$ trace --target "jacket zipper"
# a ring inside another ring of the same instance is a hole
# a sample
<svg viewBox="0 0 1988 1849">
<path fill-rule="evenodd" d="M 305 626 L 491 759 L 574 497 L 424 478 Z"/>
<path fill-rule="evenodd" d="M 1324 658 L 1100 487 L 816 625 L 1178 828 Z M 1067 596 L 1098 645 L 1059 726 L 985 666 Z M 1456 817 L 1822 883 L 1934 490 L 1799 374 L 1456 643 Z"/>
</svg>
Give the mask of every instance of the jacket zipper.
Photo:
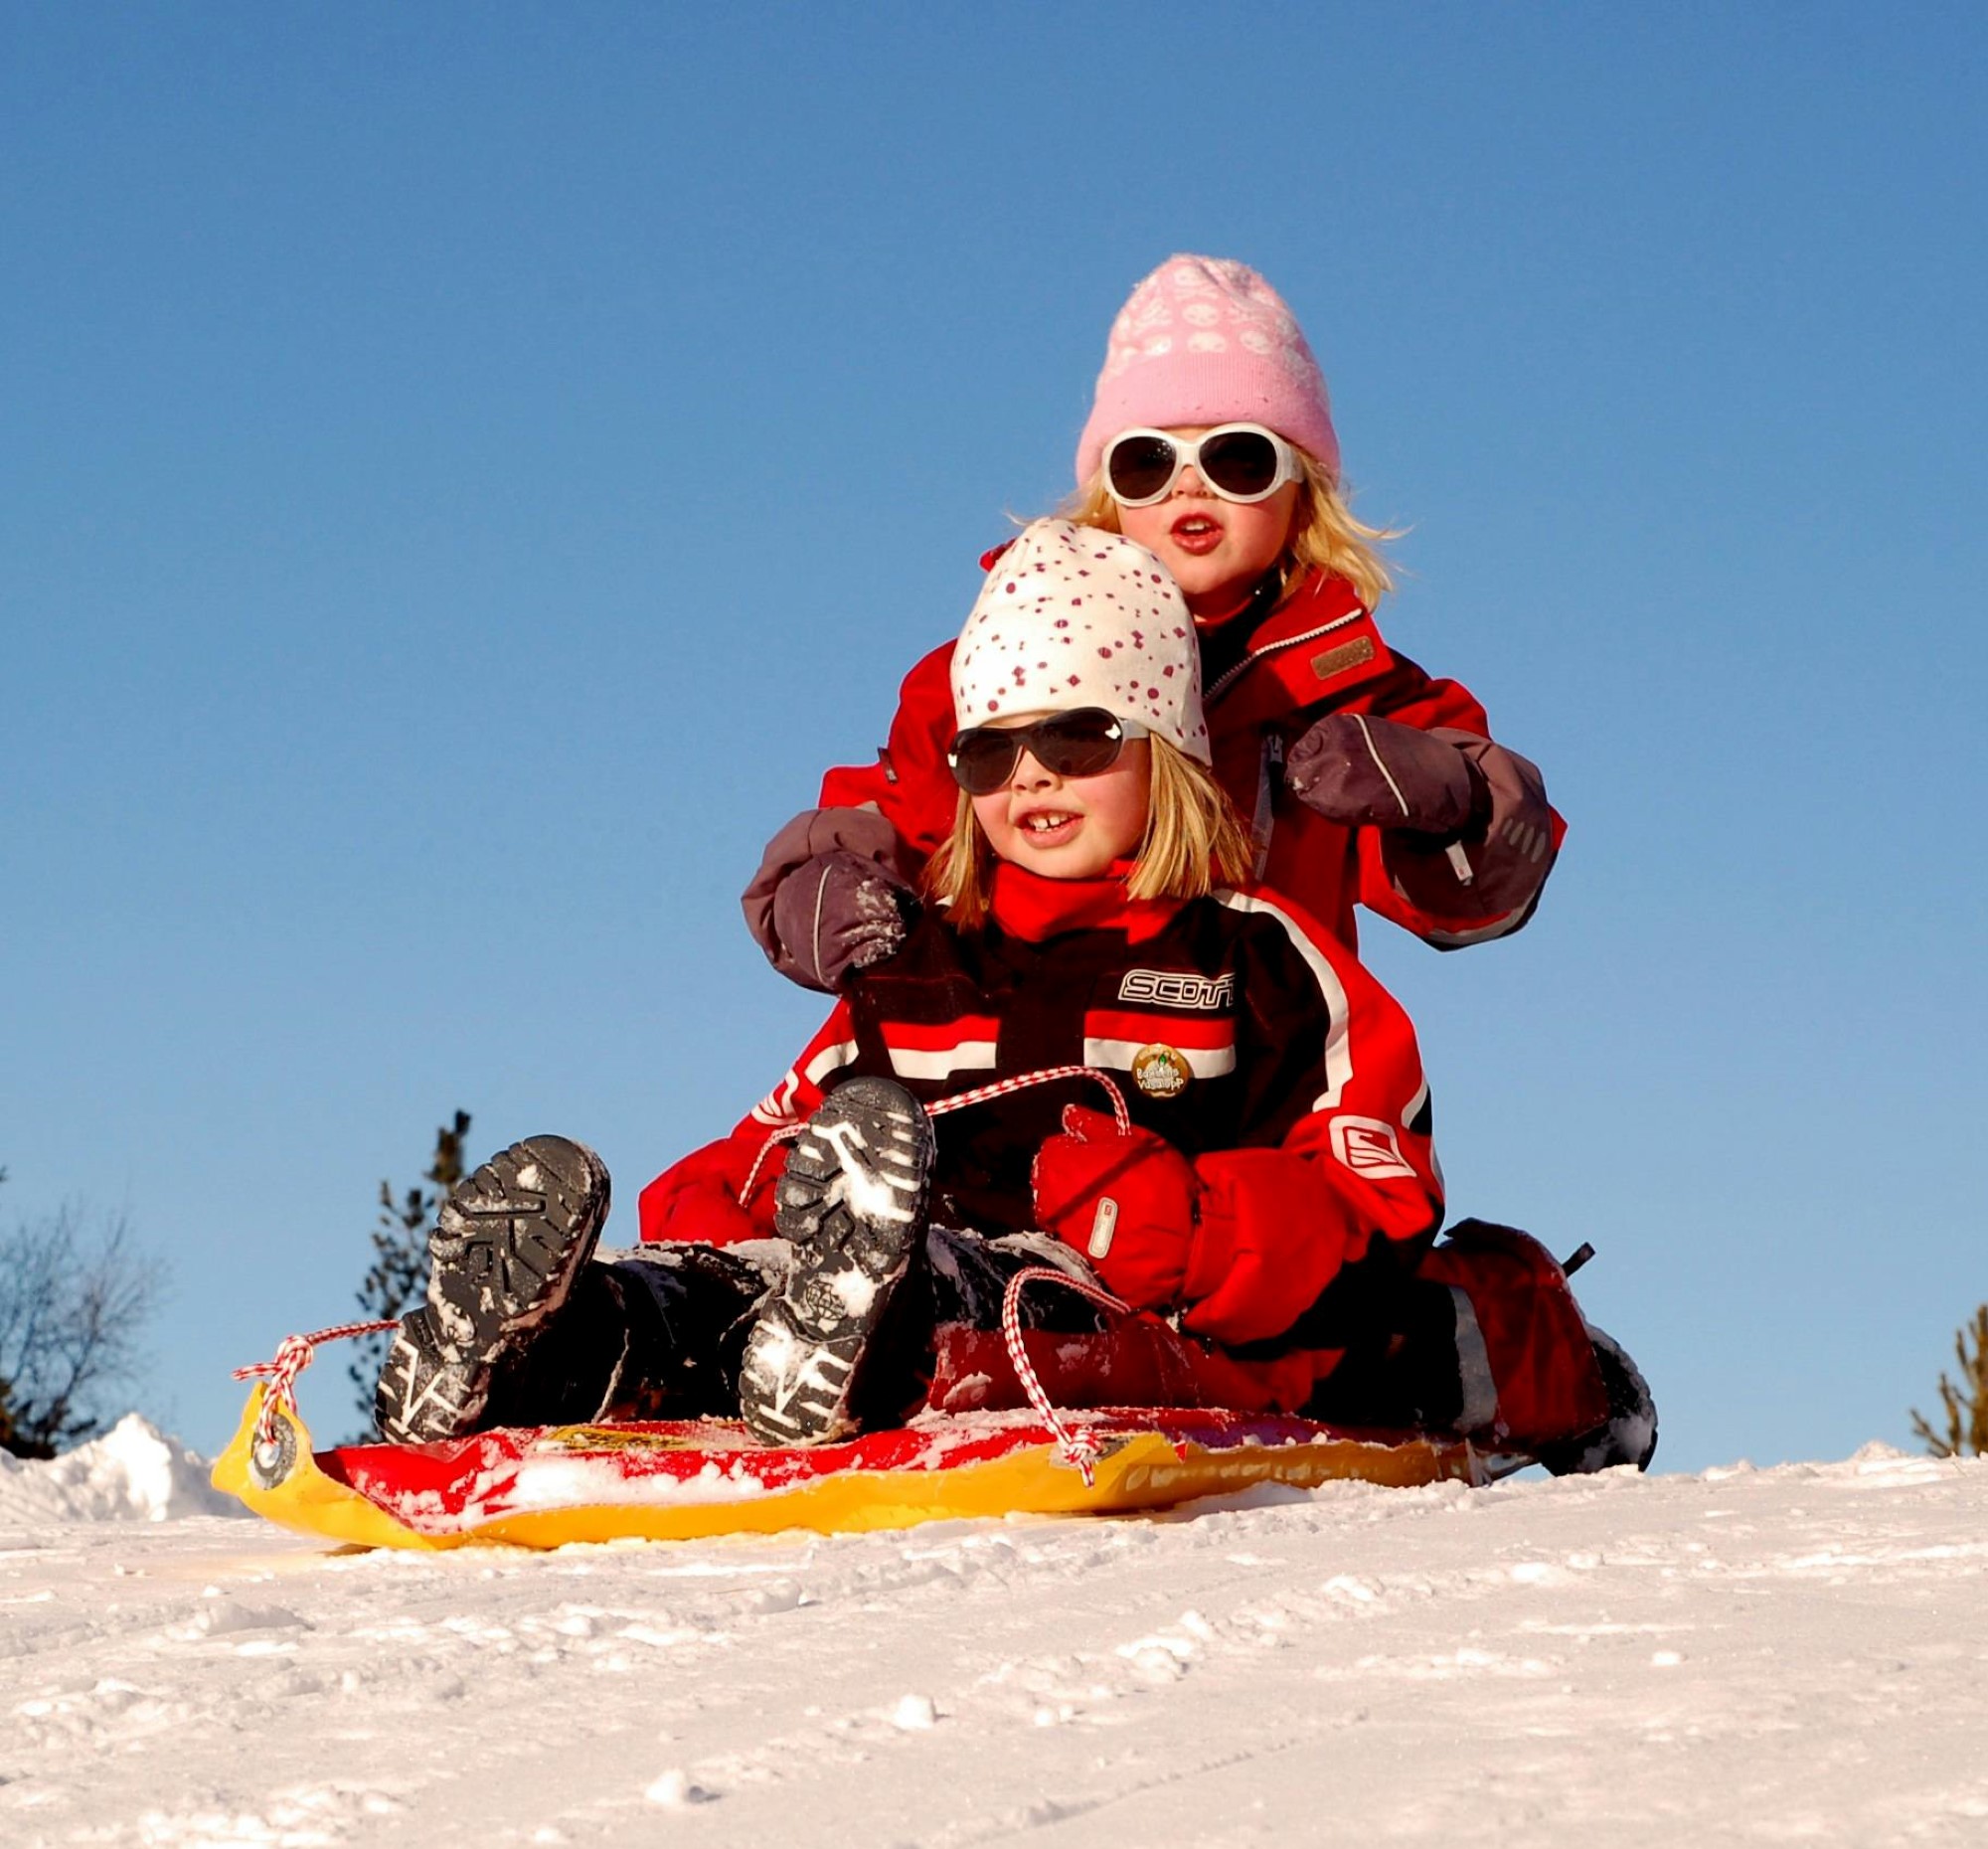
<svg viewBox="0 0 1988 1849">
<path fill-rule="evenodd" d="M 1252 874 L 1261 881 L 1268 860 L 1273 830 L 1275 791 L 1282 778 L 1283 738 L 1273 725 L 1264 729 L 1260 754 L 1257 798 L 1250 829 L 1257 845 Z M 1205 705 L 1211 707 L 1245 671 L 1271 656 L 1326 635 L 1358 619 L 1365 611 L 1357 608 L 1322 625 L 1248 653 L 1223 675 L 1205 692 Z"/>
<path fill-rule="evenodd" d="M 1278 653 L 1317 639 L 1359 619 L 1366 612 L 1357 608 L 1321 626 L 1275 642 L 1258 651 L 1251 651 L 1226 672 L 1205 692 L 1205 705 L 1213 705 L 1248 669 Z"/>
</svg>

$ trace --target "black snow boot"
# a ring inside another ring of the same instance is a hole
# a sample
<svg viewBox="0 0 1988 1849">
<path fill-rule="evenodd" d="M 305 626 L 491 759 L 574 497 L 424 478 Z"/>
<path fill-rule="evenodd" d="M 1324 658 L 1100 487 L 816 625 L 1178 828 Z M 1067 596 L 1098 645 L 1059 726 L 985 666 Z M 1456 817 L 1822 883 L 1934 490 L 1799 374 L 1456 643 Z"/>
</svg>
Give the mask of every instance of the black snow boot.
<svg viewBox="0 0 1988 1849">
<path fill-rule="evenodd" d="M 792 1267 L 783 1286 L 766 1300 L 746 1339 L 740 1380 L 740 1409 L 753 1433 L 768 1444 L 810 1444 L 848 1435 L 859 1424 L 850 1409 L 865 1351 L 885 1315 L 892 1294 L 925 1242 L 927 1182 L 933 1154 L 932 1129 L 924 1110 L 905 1088 L 887 1079 L 864 1077 L 845 1082 L 823 1102 L 793 1146 L 776 1192 L 776 1230 L 795 1248 Z"/>
<path fill-rule="evenodd" d="M 539 1332 L 566 1301 L 577 1274 L 591 1255 L 609 1206 L 609 1179 L 593 1151 L 560 1136 L 533 1136 L 500 1152 L 449 1191 L 429 1240 L 430 1269 L 425 1305 L 404 1318 L 376 1388 L 375 1418 L 383 1436 L 399 1442 L 426 1442 L 460 1435 L 486 1427 L 492 1385 L 500 1371 L 517 1367 Z"/>
<path fill-rule="evenodd" d="M 1657 1414 L 1650 1388 L 1634 1362 L 1610 1336 L 1590 1325 L 1588 1331 L 1607 1395 L 1608 1418 L 1601 1426 L 1569 1439 L 1539 1448 L 1536 1459 L 1555 1475 L 1583 1474 L 1625 1464 L 1646 1471 L 1656 1448 L 1658 1435 Z"/>
</svg>

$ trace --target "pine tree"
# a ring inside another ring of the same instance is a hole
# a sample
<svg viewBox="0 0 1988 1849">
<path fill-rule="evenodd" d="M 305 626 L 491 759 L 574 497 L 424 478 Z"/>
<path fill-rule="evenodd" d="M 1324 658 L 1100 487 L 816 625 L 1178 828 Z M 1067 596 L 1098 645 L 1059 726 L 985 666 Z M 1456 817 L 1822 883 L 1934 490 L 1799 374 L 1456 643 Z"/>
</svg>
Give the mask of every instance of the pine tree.
<svg viewBox="0 0 1988 1849">
<path fill-rule="evenodd" d="M 1945 1431 L 1937 1431 L 1916 1409 L 1910 1413 L 1914 1431 L 1934 1457 L 1988 1454 L 1988 1304 L 1981 1305 L 1970 1324 L 1963 1326 L 1955 1335 L 1958 1382 L 1950 1381 L 1942 1370 L 1937 1389 L 1945 1417 Z"/>
<path fill-rule="evenodd" d="M 457 1109 L 452 1124 L 437 1127 L 433 1159 L 423 1178 L 429 1187 L 411 1187 L 398 1200 L 390 1181 L 381 1181 L 379 1222 L 371 1235 L 375 1259 L 357 1295 L 364 1320 L 398 1319 L 423 1298 L 428 1270 L 427 1239 L 435 1213 L 450 1189 L 464 1176 L 463 1147 L 472 1120 L 468 1112 Z M 389 1330 L 359 1339 L 349 1371 L 362 1417 L 369 1429 L 373 1418 L 375 1386 L 393 1334 Z"/>
</svg>

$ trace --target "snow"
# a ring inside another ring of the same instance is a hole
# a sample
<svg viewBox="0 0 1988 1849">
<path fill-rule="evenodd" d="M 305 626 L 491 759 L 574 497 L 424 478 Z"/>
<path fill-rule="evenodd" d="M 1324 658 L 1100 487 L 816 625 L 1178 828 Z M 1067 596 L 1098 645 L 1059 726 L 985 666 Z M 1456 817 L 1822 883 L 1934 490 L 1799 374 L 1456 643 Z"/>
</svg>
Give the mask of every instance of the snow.
<svg viewBox="0 0 1988 1849">
<path fill-rule="evenodd" d="M 737 1502 L 765 1493 L 763 1483 L 736 1463 L 726 1469 L 710 1460 L 694 1476 L 678 1477 L 661 1471 L 633 1477 L 604 1458 L 588 1457 L 555 1460 L 537 1457 L 528 1472 L 502 1471 L 502 1494 L 481 1483 L 471 1495 L 490 1509 L 505 1512 L 568 1508 L 588 1504 L 619 1505 L 703 1502 Z M 437 1502 L 433 1530 L 445 1530 L 449 1523 Z"/>
<path fill-rule="evenodd" d="M 187 1452 L 133 1419 L 62 1460 L 0 1467 L 0 1841 L 9 1845 L 569 1844 L 693 1840 L 701 1844 L 1307 1844 L 1321 1841 L 1553 1845 L 1786 1842 L 1979 1844 L 1988 1832 L 1988 1461 L 1936 1462 L 1873 1445 L 1842 1462 L 1412 1490 L 1259 1491 L 1161 1520 L 957 1522 L 896 1534 L 439 1554 L 338 1553 L 248 1519 L 217 1516 Z"/>
<path fill-rule="evenodd" d="M 25 1462 L 0 1451 L 0 1526 L 25 1517 L 62 1521 L 131 1519 L 157 1522 L 180 1516 L 244 1514 L 240 1504 L 209 1486 L 209 1466 L 191 1451 L 161 1434 L 138 1415 L 132 1413 L 102 1436 L 48 1462 Z"/>
</svg>

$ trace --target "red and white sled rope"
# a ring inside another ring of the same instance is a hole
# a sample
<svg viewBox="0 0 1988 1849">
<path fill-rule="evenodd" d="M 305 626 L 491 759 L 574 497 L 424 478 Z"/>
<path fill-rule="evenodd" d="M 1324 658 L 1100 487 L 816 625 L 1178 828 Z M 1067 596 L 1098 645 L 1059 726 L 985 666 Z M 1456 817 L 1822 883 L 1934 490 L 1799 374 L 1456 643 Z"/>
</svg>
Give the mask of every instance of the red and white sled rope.
<svg viewBox="0 0 1988 1849">
<path fill-rule="evenodd" d="M 1071 1079 L 1089 1079 L 1100 1085 L 1109 1095 L 1115 1122 L 1121 1135 L 1129 1133 L 1133 1124 L 1121 1089 L 1105 1071 L 1089 1066 L 1072 1063 L 1007 1078 L 941 1098 L 924 1106 L 927 1115 L 934 1117 L 1045 1084 Z M 743 1207 L 751 1201 L 774 1147 L 796 1139 L 806 1125 L 797 1122 L 771 1131 L 746 1173 L 739 1198 Z"/>
<path fill-rule="evenodd" d="M 741 1189 L 739 1199 L 742 1207 L 747 1205 L 755 1192 L 768 1159 L 776 1147 L 795 1140 L 806 1126 L 802 1123 L 795 1123 L 774 1130 L 767 1136 L 748 1170 Z"/>
<path fill-rule="evenodd" d="M 282 1339 L 274 1359 L 232 1370 L 234 1380 L 264 1379 L 268 1382 L 254 1442 L 264 1446 L 274 1442 L 276 1415 L 279 1409 L 297 1418 L 294 1387 L 297 1376 L 312 1363 L 316 1346 L 400 1327 L 396 1318 L 337 1325 L 304 1335 L 292 1334 Z"/>
<path fill-rule="evenodd" d="M 1101 1308 L 1130 1315 L 1134 1313 L 1125 1301 L 1068 1272 L 1047 1265 L 1026 1267 L 1011 1277 L 1004 1293 L 1001 1324 L 1004 1344 L 1019 1381 L 1032 1406 L 1056 1435 L 1061 1454 L 1079 1469 L 1087 1487 L 1094 1481 L 1093 1465 L 1101 1446 L 1089 1430 L 1065 1425 L 1043 1388 L 1026 1351 L 1019 1314 L 1020 1291 L 1030 1283 L 1052 1283 L 1077 1291 Z M 259 1446 L 274 1442 L 274 1421 L 279 1409 L 296 1418 L 295 1380 L 313 1361 L 317 1346 L 399 1328 L 398 1320 L 384 1319 L 335 1326 L 283 1338 L 273 1359 L 232 1370 L 234 1380 L 263 1379 L 268 1383 L 254 1440 Z"/>
<path fill-rule="evenodd" d="M 1053 1283 L 1074 1290 L 1101 1308 L 1130 1316 L 1135 1313 L 1129 1304 L 1102 1288 L 1060 1268 L 1043 1265 L 1027 1267 L 1011 1276 L 1004 1293 L 1001 1329 L 1008 1356 L 1030 1404 L 1056 1436 L 1061 1456 L 1079 1470 L 1086 1488 L 1094 1486 L 1094 1465 L 1103 1450 L 1094 1432 L 1085 1427 L 1067 1426 L 1043 1388 L 1026 1351 L 1019 1312 L 1021 1289 L 1033 1282 Z"/>
<path fill-rule="evenodd" d="M 1115 1123 L 1120 1134 L 1129 1134 L 1133 1125 L 1121 1089 L 1106 1072 L 1091 1066 L 1073 1064 L 1048 1068 L 998 1081 L 954 1094 L 925 1106 L 928 1115 L 936 1116 L 1040 1085 L 1067 1079 L 1089 1079 L 1101 1086 L 1110 1096 Z"/>
<path fill-rule="evenodd" d="M 1027 1267 L 1011 1276 L 1004 1293 L 1001 1329 L 1007 1353 L 1030 1405 L 1055 1435 L 1061 1456 L 1078 1469 L 1087 1488 L 1094 1484 L 1094 1465 L 1103 1448 L 1088 1428 L 1066 1425 L 1047 1394 L 1026 1352 L 1019 1310 L 1021 1291 L 1031 1283 L 1050 1283 L 1076 1291 L 1102 1309 L 1132 1315 L 1132 1307 L 1111 1293 L 1064 1270 L 1045 1265 Z M 260 1448 L 276 1443 L 275 1421 L 279 1410 L 296 1419 L 295 1380 L 313 1361 L 317 1346 L 400 1327 L 394 1318 L 339 1325 L 283 1338 L 273 1359 L 232 1370 L 235 1380 L 263 1379 L 268 1383 L 253 1442 Z"/>
<path fill-rule="evenodd" d="M 1083 1427 L 1071 1427 L 1063 1421 L 1041 1384 L 1024 1345 L 1019 1314 L 1020 1291 L 1032 1282 L 1057 1284 L 1078 1292 L 1102 1308 L 1131 1316 L 1132 1307 L 1106 1290 L 1069 1272 L 1045 1265 L 1028 1267 L 1011 1277 L 1004 1294 L 1001 1329 L 1007 1353 L 1028 1401 L 1055 1434 L 1061 1456 L 1079 1470 L 1087 1488 L 1094 1484 L 1094 1465 L 1102 1450 L 1094 1434 Z M 1107 1073 L 1090 1066 L 1072 1064 L 1037 1070 L 955 1093 L 924 1106 L 928 1115 L 935 1117 L 1041 1085 L 1071 1079 L 1091 1079 L 1107 1093 L 1119 1133 L 1130 1133 L 1131 1119 L 1121 1089 Z M 755 1157 L 740 1192 L 741 1205 L 750 1202 L 775 1147 L 796 1140 L 806 1125 L 797 1123 L 771 1131 Z"/>
<path fill-rule="evenodd" d="M 1068 1272 L 1048 1266 L 1030 1266 L 1012 1276 L 1004 1294 L 1001 1329 L 1008 1355 L 1030 1404 L 1055 1433 L 1062 1456 L 1080 1470 L 1086 1488 L 1094 1483 L 1094 1464 L 1102 1448 L 1089 1430 L 1065 1425 L 1045 1392 L 1025 1350 L 1019 1315 L 1020 1291 L 1031 1282 L 1055 1283 L 1077 1291 L 1102 1308 L 1132 1315 L 1131 1307 L 1109 1292 Z M 338 1325 L 282 1339 L 274 1359 L 233 1370 L 235 1380 L 263 1379 L 268 1383 L 254 1438 L 258 1447 L 275 1443 L 278 1411 L 297 1417 L 294 1388 L 297 1377 L 312 1363 L 316 1346 L 399 1328 L 397 1318 Z M 1065 1065 L 1008 1078 L 937 1100 L 924 1108 L 933 1117 L 1054 1081 L 1088 1078 L 1100 1085 L 1109 1096 L 1119 1132 L 1130 1132 L 1131 1120 L 1120 1087 L 1102 1070 L 1082 1065 Z M 741 1189 L 741 1205 L 750 1201 L 774 1146 L 794 1140 L 806 1125 L 796 1123 L 772 1131 L 757 1154 Z"/>
</svg>

